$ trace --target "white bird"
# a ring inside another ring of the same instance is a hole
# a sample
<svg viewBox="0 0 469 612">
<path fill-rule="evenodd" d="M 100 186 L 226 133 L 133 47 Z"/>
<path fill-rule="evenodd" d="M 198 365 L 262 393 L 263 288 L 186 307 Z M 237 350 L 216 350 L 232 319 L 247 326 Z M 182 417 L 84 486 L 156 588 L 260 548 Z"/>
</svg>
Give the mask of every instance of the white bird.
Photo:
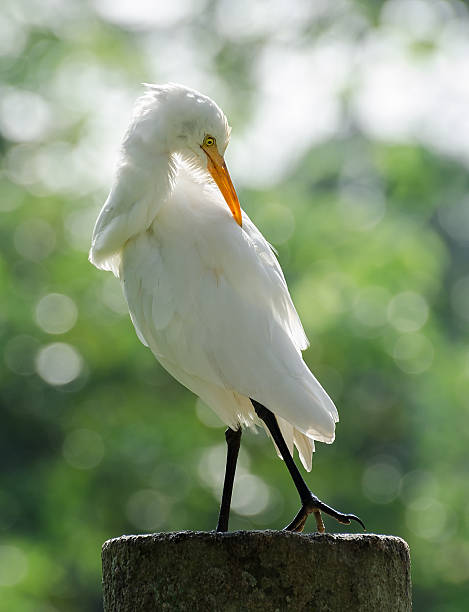
<svg viewBox="0 0 469 612">
<path fill-rule="evenodd" d="M 217 531 L 227 531 L 232 488 L 242 428 L 263 424 L 286 463 L 300 495 L 302 508 L 287 529 L 301 532 L 308 514 L 314 513 L 319 531 L 324 531 L 320 510 L 347 524 L 359 518 L 331 509 L 309 491 L 291 457 L 296 446 L 305 469 L 310 470 L 315 440 L 332 444 L 339 415 L 332 401 L 303 361 L 301 352 L 309 345 L 273 249 L 241 208 L 223 157 L 232 132 L 223 111 L 207 96 L 181 85 L 146 85 L 145 93 L 137 100 L 132 120 L 123 140 L 118 167 L 112 189 L 95 223 L 89 259 L 98 268 L 111 271 L 120 279 L 137 335 L 170 374 L 202 399 L 226 423 L 228 450 L 224 489 Z"/>
</svg>

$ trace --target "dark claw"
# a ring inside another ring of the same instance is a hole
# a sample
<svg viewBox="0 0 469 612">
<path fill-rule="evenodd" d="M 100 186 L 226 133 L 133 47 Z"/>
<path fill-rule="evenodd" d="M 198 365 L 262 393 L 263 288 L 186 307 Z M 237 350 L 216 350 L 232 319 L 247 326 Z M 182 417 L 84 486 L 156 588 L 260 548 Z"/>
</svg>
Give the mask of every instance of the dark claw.
<svg viewBox="0 0 469 612">
<path fill-rule="evenodd" d="M 341 522 L 343 524 L 349 525 L 351 522 L 353 520 L 359 523 L 364 530 L 366 531 L 366 528 L 364 524 L 361 520 L 360 518 L 355 515 L 351 514 L 347 515 L 346 516 L 346 522 L 340 521 L 338 522 Z"/>
<path fill-rule="evenodd" d="M 300 510 L 290 524 L 283 529 L 286 530 L 296 532 L 302 532 L 304 528 L 307 517 L 313 513 L 315 516 L 318 532 L 323 533 L 325 530 L 321 515 L 321 511 L 334 518 L 340 523 L 346 525 L 350 525 L 352 520 L 358 522 L 366 532 L 366 527 L 359 517 L 353 514 L 345 514 L 336 510 L 324 503 L 311 493 L 311 497 L 303 504 Z"/>
</svg>

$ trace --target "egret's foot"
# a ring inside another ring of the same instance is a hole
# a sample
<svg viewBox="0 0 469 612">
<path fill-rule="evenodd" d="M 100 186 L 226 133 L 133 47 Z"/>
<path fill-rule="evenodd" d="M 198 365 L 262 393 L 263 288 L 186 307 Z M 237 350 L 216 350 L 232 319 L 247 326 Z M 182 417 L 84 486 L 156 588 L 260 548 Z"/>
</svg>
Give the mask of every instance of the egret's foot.
<svg viewBox="0 0 469 612">
<path fill-rule="evenodd" d="M 353 521 L 357 522 L 366 530 L 365 526 L 361 520 L 355 515 L 342 513 L 325 504 L 310 492 L 310 498 L 304 502 L 300 510 L 291 523 L 283 529 L 286 530 L 301 533 L 303 530 L 307 519 L 310 514 L 314 514 L 318 533 L 324 533 L 325 529 L 321 514 L 321 511 L 334 518 L 341 524 L 348 525 Z"/>
</svg>

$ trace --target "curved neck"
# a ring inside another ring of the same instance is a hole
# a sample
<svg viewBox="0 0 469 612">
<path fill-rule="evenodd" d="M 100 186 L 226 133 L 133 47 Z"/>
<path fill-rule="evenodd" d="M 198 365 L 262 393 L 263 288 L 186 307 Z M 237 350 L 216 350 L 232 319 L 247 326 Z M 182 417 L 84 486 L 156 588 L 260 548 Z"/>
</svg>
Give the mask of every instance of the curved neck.
<svg viewBox="0 0 469 612">
<path fill-rule="evenodd" d="M 166 153 L 149 153 L 147 147 L 129 147 L 124 143 L 122 155 L 111 191 L 99 215 L 94 228 L 90 253 L 90 261 L 99 268 L 111 270 L 117 275 L 120 264 L 120 254 L 126 242 L 133 237 L 149 228 L 162 206 L 166 203 L 172 192 L 176 173 L 176 163 L 174 157 Z"/>
</svg>

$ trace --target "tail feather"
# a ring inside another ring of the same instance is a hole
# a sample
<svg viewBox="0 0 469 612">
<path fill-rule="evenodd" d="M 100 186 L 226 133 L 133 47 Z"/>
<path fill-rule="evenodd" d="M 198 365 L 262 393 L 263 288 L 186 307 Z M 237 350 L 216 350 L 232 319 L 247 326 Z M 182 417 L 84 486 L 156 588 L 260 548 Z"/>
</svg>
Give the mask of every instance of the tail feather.
<svg viewBox="0 0 469 612">
<path fill-rule="evenodd" d="M 312 468 L 312 457 L 314 450 L 314 440 L 310 438 L 301 432 L 295 429 L 294 432 L 294 443 L 298 450 L 299 456 L 302 463 L 306 470 L 310 472 Z"/>
<path fill-rule="evenodd" d="M 281 432 L 287 445 L 289 452 L 293 457 L 294 448 L 296 445 L 301 463 L 308 472 L 311 471 L 312 465 L 312 455 L 315 448 L 313 439 L 307 436 L 295 428 L 282 417 L 277 416 L 277 421 Z M 283 458 L 265 423 L 263 423 L 265 431 L 272 442 L 279 458 L 283 459 Z"/>
</svg>

